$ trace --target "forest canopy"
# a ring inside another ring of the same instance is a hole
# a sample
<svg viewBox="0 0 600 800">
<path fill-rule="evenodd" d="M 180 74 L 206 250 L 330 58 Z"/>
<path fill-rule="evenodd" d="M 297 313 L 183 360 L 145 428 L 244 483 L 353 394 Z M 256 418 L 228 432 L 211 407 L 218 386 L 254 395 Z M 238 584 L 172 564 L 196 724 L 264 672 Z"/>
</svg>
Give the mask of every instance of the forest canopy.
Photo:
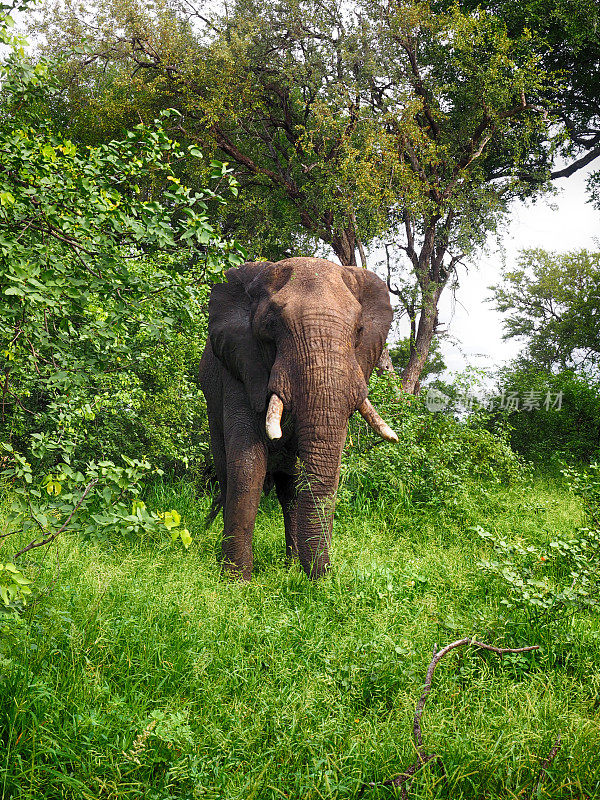
<svg viewBox="0 0 600 800">
<path fill-rule="evenodd" d="M 367 263 L 368 246 L 388 243 L 390 282 L 411 325 L 411 348 L 402 376 L 405 390 L 414 391 L 437 326 L 438 300 L 447 286 L 456 284 L 457 267 L 474 254 L 508 216 L 515 198 L 533 197 L 549 190 L 552 180 L 591 163 L 598 153 L 598 47 L 591 32 L 600 12 L 594 2 L 497 3 L 361 2 L 348 7 L 341 3 L 239 1 L 225 5 L 113 2 L 86 9 L 67 3 L 48 5 L 40 29 L 46 41 L 40 52 L 52 58 L 60 55 L 61 119 L 81 142 L 98 142 L 171 105 L 183 114 L 170 131 L 186 145 L 193 144 L 232 165 L 241 190 L 220 216 L 224 231 L 241 239 L 253 257 L 279 258 L 293 253 L 332 250 L 343 264 Z M 194 163 L 180 166 L 191 186 L 202 172 Z"/>
</svg>

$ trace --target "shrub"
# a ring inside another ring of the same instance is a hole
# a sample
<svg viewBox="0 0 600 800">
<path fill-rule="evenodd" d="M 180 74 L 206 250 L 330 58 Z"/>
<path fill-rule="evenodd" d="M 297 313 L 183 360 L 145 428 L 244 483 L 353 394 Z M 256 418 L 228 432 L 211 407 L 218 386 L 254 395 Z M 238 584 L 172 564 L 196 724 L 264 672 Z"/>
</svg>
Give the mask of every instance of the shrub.
<svg viewBox="0 0 600 800">
<path fill-rule="evenodd" d="M 539 631 L 553 622 L 572 614 L 579 608 L 597 609 L 600 602 L 599 597 L 600 584 L 597 565 L 600 554 L 600 529 L 581 527 L 574 537 L 564 537 L 557 534 L 547 548 L 507 541 L 477 526 L 476 533 L 493 546 L 494 556 L 479 562 L 480 570 L 500 584 L 502 597 L 500 602 L 513 616 L 520 611 L 528 625 Z"/>
<path fill-rule="evenodd" d="M 526 458 L 540 462 L 567 458 L 571 460 L 589 462 L 600 454 L 600 384 L 589 377 L 567 369 L 555 374 L 536 367 L 524 365 L 516 365 L 500 373 L 498 392 L 522 398 L 533 391 L 541 397 L 540 407 L 529 411 L 501 409 L 489 416 L 489 429 L 494 430 L 508 425 L 511 446 Z M 543 400 L 548 391 L 554 399 L 560 394 L 560 407 L 545 408 Z"/>
<path fill-rule="evenodd" d="M 145 458 L 168 474 L 176 475 L 201 469 L 208 449 L 208 435 L 205 399 L 195 379 L 206 335 L 205 299 L 209 291 L 205 286 L 194 303 L 189 304 L 189 319 L 185 327 L 161 328 L 161 311 L 155 307 L 147 309 L 148 318 L 143 321 L 128 347 L 129 355 L 114 366 L 118 368 L 95 377 L 96 389 L 92 413 L 83 422 L 79 436 L 75 456 L 79 464 L 98 458 L 116 461 L 123 455 L 132 458 Z M 146 330 L 153 317 L 157 319 L 151 331 Z"/>
<path fill-rule="evenodd" d="M 597 612 L 600 608 L 600 575 L 598 571 L 598 562 L 600 558 L 600 466 L 595 464 L 588 470 L 578 471 L 571 467 L 562 469 L 572 491 L 583 499 L 587 525 L 577 528 L 574 535 L 567 536 L 556 532 L 547 546 L 527 545 L 517 540 L 511 542 L 478 526 L 473 529 L 481 538 L 492 546 L 493 554 L 479 562 L 478 567 L 485 577 L 487 587 L 490 582 L 496 585 L 502 598 L 500 603 L 508 613 L 507 622 L 518 627 L 524 625 L 536 635 L 551 640 L 560 624 L 571 619 L 576 612 L 582 609 Z"/>
<path fill-rule="evenodd" d="M 377 377 L 371 380 L 370 394 L 381 413 L 398 434 L 398 445 L 385 445 L 356 414 L 352 417 L 342 464 L 339 498 L 341 505 L 351 503 L 358 498 L 394 503 L 417 504 L 441 503 L 462 492 L 476 479 L 487 479 L 510 484 L 522 479 L 527 471 L 523 462 L 511 449 L 505 437 L 455 419 L 451 414 L 428 412 L 422 398 L 408 395 L 397 398 L 393 378 Z"/>
</svg>

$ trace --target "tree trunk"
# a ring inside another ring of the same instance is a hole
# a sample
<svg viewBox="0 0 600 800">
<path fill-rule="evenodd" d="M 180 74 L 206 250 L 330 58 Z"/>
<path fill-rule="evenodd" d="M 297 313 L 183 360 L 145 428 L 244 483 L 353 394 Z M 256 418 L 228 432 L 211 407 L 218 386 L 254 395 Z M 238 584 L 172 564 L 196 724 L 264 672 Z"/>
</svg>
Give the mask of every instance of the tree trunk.
<svg viewBox="0 0 600 800">
<path fill-rule="evenodd" d="M 356 234 L 352 228 L 347 228 L 343 230 L 338 229 L 333 232 L 331 243 L 332 249 L 342 265 L 347 266 L 357 266 L 356 253 Z"/>
<path fill-rule="evenodd" d="M 423 303 L 414 340 L 411 344 L 409 359 L 401 375 L 403 391 L 412 394 L 417 394 L 420 388 L 419 379 L 428 356 L 438 320 L 437 304 L 442 290 L 438 289 L 427 297 L 423 296 Z"/>
<path fill-rule="evenodd" d="M 411 347 L 408 362 L 401 374 L 402 389 L 409 394 L 418 394 L 420 388 L 419 380 L 427 359 L 437 324 L 437 299 L 436 303 L 422 310 L 414 343 Z"/>
<path fill-rule="evenodd" d="M 403 371 L 401 378 L 403 389 L 406 393 L 417 394 L 420 388 L 419 379 L 429 353 L 438 322 L 438 303 L 442 292 L 457 262 L 463 256 L 453 256 L 448 266 L 444 266 L 444 257 L 447 251 L 449 231 L 453 215 L 451 210 L 440 227 L 440 215 L 435 214 L 427 220 L 420 252 L 415 249 L 415 221 L 408 212 L 403 213 L 407 244 L 403 248 L 411 260 L 421 295 L 419 320 L 415 330 L 413 301 L 406 309 L 411 319 L 411 336 L 409 360 Z M 388 266 L 388 287 L 389 283 L 389 264 Z"/>
</svg>

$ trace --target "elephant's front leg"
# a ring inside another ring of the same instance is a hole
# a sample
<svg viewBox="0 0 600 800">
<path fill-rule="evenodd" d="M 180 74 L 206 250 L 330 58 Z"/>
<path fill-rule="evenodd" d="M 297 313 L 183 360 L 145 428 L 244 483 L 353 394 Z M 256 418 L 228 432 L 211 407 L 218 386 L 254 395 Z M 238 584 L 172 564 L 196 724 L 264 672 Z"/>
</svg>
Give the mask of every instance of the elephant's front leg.
<svg viewBox="0 0 600 800">
<path fill-rule="evenodd" d="M 261 442 L 239 442 L 235 446 L 235 456 L 227 458 L 227 487 L 224 511 L 224 527 L 222 543 L 223 568 L 246 580 L 250 580 L 253 562 L 252 541 L 254 525 L 266 472 L 266 449 Z"/>
<path fill-rule="evenodd" d="M 252 539 L 256 516 L 266 473 L 267 461 L 267 449 L 258 432 L 255 418 L 251 410 L 246 407 L 243 386 L 232 378 L 225 388 L 227 399 L 224 405 L 223 425 L 227 475 L 224 511 L 224 527 L 222 545 L 223 568 L 246 580 L 250 580 L 253 562 Z"/>
<path fill-rule="evenodd" d="M 284 520 L 286 545 L 286 558 L 289 563 L 292 559 L 298 557 L 297 528 L 297 501 L 296 480 L 295 476 L 289 475 L 278 471 L 274 476 L 276 490 L 279 501 L 282 507 Z"/>
</svg>

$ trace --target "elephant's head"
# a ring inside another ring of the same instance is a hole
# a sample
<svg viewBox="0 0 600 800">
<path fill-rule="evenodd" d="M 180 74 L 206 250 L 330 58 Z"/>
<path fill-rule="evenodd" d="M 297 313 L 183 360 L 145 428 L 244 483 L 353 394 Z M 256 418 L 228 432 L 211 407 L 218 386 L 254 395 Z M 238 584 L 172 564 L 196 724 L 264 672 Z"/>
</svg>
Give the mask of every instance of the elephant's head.
<svg viewBox="0 0 600 800">
<path fill-rule="evenodd" d="M 320 574 L 328 565 L 327 549 L 333 516 L 333 500 L 338 486 L 340 462 L 350 415 L 357 409 L 380 435 L 393 442 L 398 440 L 367 399 L 367 382 L 383 350 L 393 315 L 386 286 L 376 275 L 363 269 L 336 265 L 323 259 L 295 258 L 275 263 L 265 262 L 249 263 L 227 272 L 227 283 L 213 287 L 209 309 L 209 334 L 213 351 L 231 373 L 244 384 L 253 411 L 264 416 L 267 436 L 272 440 L 281 437 L 280 424 L 283 410 L 293 422 L 301 473 L 298 498 L 298 550 L 303 566 L 312 577 Z"/>
</svg>

